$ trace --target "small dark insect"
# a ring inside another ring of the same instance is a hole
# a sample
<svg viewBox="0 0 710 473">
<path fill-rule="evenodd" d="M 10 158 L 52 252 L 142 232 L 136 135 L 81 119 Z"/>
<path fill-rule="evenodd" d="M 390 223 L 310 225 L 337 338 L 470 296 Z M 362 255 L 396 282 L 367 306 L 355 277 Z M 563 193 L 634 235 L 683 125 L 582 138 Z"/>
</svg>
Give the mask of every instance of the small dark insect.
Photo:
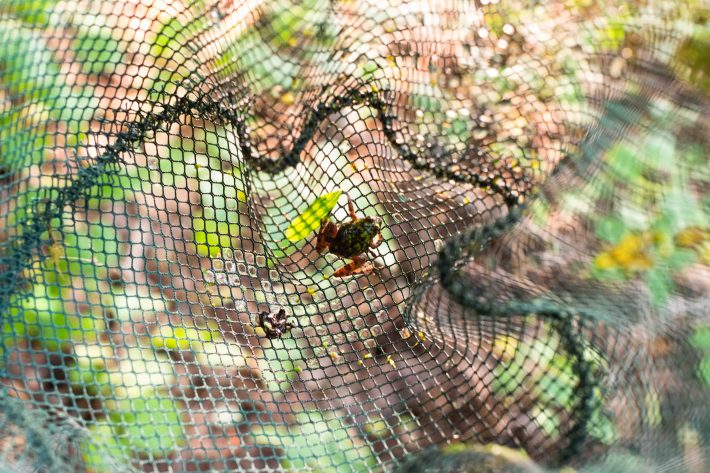
<svg viewBox="0 0 710 473">
<path fill-rule="evenodd" d="M 370 274 L 375 268 L 372 262 L 366 261 L 365 254 L 381 245 L 383 241 L 380 218 L 367 216 L 362 218 L 357 217 L 352 200 L 348 194 L 348 205 L 351 221 L 341 224 L 337 224 L 327 219 L 321 220 L 321 227 L 317 237 L 316 249 L 320 254 L 327 250 L 335 255 L 352 261 L 333 273 L 333 277 L 344 277 L 357 274 Z"/>
<path fill-rule="evenodd" d="M 292 324 L 288 322 L 285 310 L 282 307 L 275 315 L 268 312 L 261 312 L 259 315 L 259 325 L 264 331 L 267 338 L 272 339 L 279 338 L 294 327 Z"/>
</svg>

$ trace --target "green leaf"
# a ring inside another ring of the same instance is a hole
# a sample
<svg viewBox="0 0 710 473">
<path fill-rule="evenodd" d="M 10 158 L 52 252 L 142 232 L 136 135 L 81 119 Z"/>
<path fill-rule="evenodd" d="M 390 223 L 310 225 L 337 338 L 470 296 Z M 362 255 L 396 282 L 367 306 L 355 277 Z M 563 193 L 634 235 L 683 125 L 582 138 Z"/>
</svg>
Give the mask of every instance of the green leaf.
<svg viewBox="0 0 710 473">
<path fill-rule="evenodd" d="M 668 266 L 672 269 L 675 270 L 681 269 L 690 265 L 694 263 L 696 259 L 696 255 L 694 251 L 690 250 L 682 249 L 676 249 L 670 256 L 667 261 Z"/>
<path fill-rule="evenodd" d="M 239 234 L 238 215 L 235 211 L 224 214 L 231 222 L 217 220 L 200 216 L 193 218 L 194 241 L 197 246 L 197 251 L 200 256 L 205 257 L 216 257 L 220 255 L 223 249 L 230 248 L 234 248 L 238 245 L 236 238 Z M 205 213 L 209 213 L 209 209 L 205 209 Z"/>
<path fill-rule="evenodd" d="M 698 368 L 697 373 L 701 380 L 702 380 L 708 385 L 710 385 L 710 328 L 706 327 L 698 329 L 692 336 L 690 339 L 692 346 L 702 352 L 704 355 Z"/>
<path fill-rule="evenodd" d="M 688 180 L 683 180 L 668 188 L 664 189 L 665 193 L 663 197 L 662 210 L 662 216 L 666 221 L 671 231 L 676 232 L 686 227 L 695 226 L 704 226 L 708 218 L 701 209 L 698 200 L 692 192 L 688 192 Z"/>
<path fill-rule="evenodd" d="M 246 71 L 252 82 L 256 94 L 277 86 L 287 90 L 294 88 L 299 69 L 298 64 L 278 55 L 273 53 L 272 48 L 266 44 L 258 33 L 252 32 L 241 37 L 234 47 L 227 50 L 220 61 L 229 69 L 235 69 L 240 72 Z M 239 55 L 234 53 L 239 50 Z"/>
<path fill-rule="evenodd" d="M 106 72 L 112 72 L 116 64 L 121 62 L 123 54 L 121 43 L 112 37 L 110 31 L 104 31 L 86 28 L 87 29 L 81 30 L 72 44 L 75 54 L 75 60 L 81 63 L 85 72 L 93 74 L 98 74 Z"/>
<path fill-rule="evenodd" d="M 670 133 L 666 131 L 657 131 L 647 136 L 642 145 L 643 160 L 644 164 L 660 171 L 673 172 L 677 167 L 675 150 L 676 146 L 675 137 Z"/>
<path fill-rule="evenodd" d="M 441 99 L 425 94 L 411 93 L 409 96 L 410 107 L 415 110 L 421 110 L 425 114 L 441 113 L 444 108 L 444 106 Z M 422 115 L 422 121 L 426 116 L 427 115 Z"/>
<path fill-rule="evenodd" d="M 467 119 L 461 118 L 455 118 L 451 123 L 450 128 L 446 129 L 447 134 L 451 135 L 457 138 L 460 142 L 464 142 L 468 139 L 470 132 L 471 125 Z"/>
<path fill-rule="evenodd" d="M 0 32 L 3 36 L 3 46 L 0 50 L 0 63 L 3 68 L 2 83 L 8 88 L 11 93 L 28 100 L 40 98 L 43 100 L 54 99 L 61 95 L 69 95 L 61 90 L 66 87 L 62 79 L 59 66 L 55 60 L 53 53 L 41 34 L 12 21 L 1 21 L 0 26 Z"/>
<path fill-rule="evenodd" d="M 117 370 L 109 371 L 109 382 L 115 392 L 122 397 L 129 399 L 142 397 L 147 392 L 152 390 L 157 386 L 168 386 L 175 383 L 175 369 L 167 354 L 151 349 L 144 349 L 137 347 L 129 347 L 126 354 L 125 358 L 121 360 L 120 365 Z"/>
<path fill-rule="evenodd" d="M 644 169 L 643 164 L 639 159 L 638 154 L 632 149 L 621 144 L 616 144 L 608 153 L 609 166 L 615 180 L 631 183 L 636 183 L 639 179 Z"/>
<path fill-rule="evenodd" d="M 701 328 L 696 331 L 691 338 L 691 342 L 694 347 L 702 350 L 709 354 L 710 354 L 710 328 Z"/>
<path fill-rule="evenodd" d="M 233 168 L 232 173 L 226 173 L 216 170 L 221 164 L 218 158 L 198 155 L 194 164 L 188 164 L 184 166 L 186 176 L 198 179 L 203 210 L 193 216 L 194 239 L 198 254 L 203 257 L 218 257 L 224 249 L 238 247 L 240 231 L 240 217 L 239 208 L 247 199 L 238 168 Z M 208 144 L 208 152 L 212 146 L 216 156 L 221 148 L 228 149 L 229 143 L 224 139 L 220 146 Z M 208 133 L 206 137 L 209 143 L 210 137 L 215 143 L 221 138 L 214 133 Z M 163 172 L 163 178 L 171 174 Z"/>
<path fill-rule="evenodd" d="M 175 327 L 167 325 L 161 325 L 155 334 L 151 335 L 151 343 L 154 348 L 172 351 L 184 350 L 183 351 L 192 349 L 199 352 L 203 342 L 209 342 L 222 339 L 219 331 L 189 327 Z"/>
<path fill-rule="evenodd" d="M 59 0 L 5 0 L 0 8 L 1 13 L 8 13 L 13 17 L 17 18 L 24 22 L 33 25 L 47 26 L 46 24 L 51 22 L 51 15 L 55 7 Z"/>
<path fill-rule="evenodd" d="M 67 378 L 74 388 L 82 390 L 89 396 L 95 397 L 101 394 L 107 396 L 111 396 L 111 385 L 109 381 L 109 374 L 105 368 L 104 358 L 99 357 L 93 358 L 86 356 L 78 356 L 74 365 L 67 368 L 66 373 Z"/>
<path fill-rule="evenodd" d="M 287 240 L 293 243 L 297 242 L 307 237 L 312 231 L 317 230 L 320 226 L 321 220 L 327 217 L 335 206 L 342 192 L 341 189 L 319 197 L 302 213 L 292 221 L 285 233 Z"/>
<path fill-rule="evenodd" d="M 167 22 L 162 25 L 156 35 L 152 42 L 151 50 L 151 54 L 157 57 L 165 55 L 170 56 L 181 49 L 181 45 L 184 44 L 184 32 L 186 28 L 178 18 L 170 18 Z"/>
<path fill-rule="evenodd" d="M 269 390 L 275 392 L 283 392 L 287 390 L 297 375 L 295 369 L 298 362 L 303 360 L 303 357 L 296 341 L 291 338 L 271 340 L 271 348 L 264 348 L 264 358 L 258 361 L 261 369 L 262 377 L 266 383 Z"/>
<path fill-rule="evenodd" d="M 595 227 L 597 237 L 598 237 L 612 244 L 618 243 L 627 230 L 626 224 L 618 218 L 614 217 L 606 217 L 598 220 L 598 221 Z"/>
<path fill-rule="evenodd" d="M 703 380 L 706 385 L 710 386 L 710 356 L 705 355 L 702 359 L 700 365 L 698 369 L 698 376 Z"/>
<path fill-rule="evenodd" d="M 320 45 L 330 45 L 336 38 L 337 30 L 333 26 L 332 10 L 328 8 L 328 4 L 322 0 L 308 0 L 304 1 L 280 3 L 276 4 L 266 17 L 269 24 L 269 31 L 273 31 L 274 35 L 268 39 L 277 48 L 293 46 L 298 40 L 303 44 L 298 46 L 307 50 L 303 53 L 309 54 L 308 49 L 315 48 Z M 302 41 L 305 37 L 309 41 Z"/>
<path fill-rule="evenodd" d="M 519 340 L 514 337 L 505 336 L 495 337 L 493 351 L 500 360 L 495 368 L 491 390 L 505 402 L 513 400 L 524 392 L 528 393 L 533 401 L 531 409 L 540 428 L 548 434 L 553 435 L 559 431 L 562 422 L 560 411 L 572 411 L 577 401 L 575 395 L 579 378 L 574 368 L 574 359 L 560 347 L 559 335 L 552 331 L 548 336 L 535 340 Z M 596 389 L 594 398 L 590 404 L 592 419 L 591 434 L 599 440 L 609 444 L 615 437 L 615 430 L 611 421 L 602 409 L 602 393 Z M 584 350 L 585 361 L 592 370 L 606 370 L 606 364 L 602 356 L 591 346 L 586 346 Z"/>
<path fill-rule="evenodd" d="M 697 87 L 702 91 L 706 93 L 710 90 L 710 61 L 707 60 L 707 52 L 710 47 L 710 33 L 706 30 L 701 30 L 698 34 L 686 39 L 678 48 L 674 59 L 678 66 L 684 79 Z"/>
<path fill-rule="evenodd" d="M 82 444 L 83 457 L 89 470 L 98 473 L 108 473 L 116 471 L 118 466 L 127 464 L 129 460 L 127 449 L 118 440 L 115 435 L 110 422 L 106 421 L 100 421 L 94 424 L 90 424 L 88 428 L 91 433 Z"/>
<path fill-rule="evenodd" d="M 157 456 L 163 456 L 172 451 L 184 443 L 184 435 L 179 406 L 174 400 L 158 393 L 153 390 L 143 391 L 143 396 L 132 399 L 123 399 L 117 402 L 110 412 L 109 418 L 112 425 L 113 431 L 124 445 L 134 451 L 150 453 Z"/>
<path fill-rule="evenodd" d="M 282 459 L 282 465 L 290 471 L 300 471 L 307 468 L 326 473 L 331 473 L 369 471 L 376 465 L 376 460 L 371 450 L 364 444 L 356 431 L 345 423 L 342 418 L 311 411 L 302 413 L 297 415 L 298 424 L 290 437 L 285 436 L 280 438 L 283 443 L 284 455 Z"/>
<path fill-rule="evenodd" d="M 667 300 L 674 288 L 673 282 L 670 277 L 663 268 L 655 268 L 647 272 L 646 277 L 646 282 L 652 297 L 652 302 L 657 306 L 663 305 Z"/>
<path fill-rule="evenodd" d="M 42 284 L 36 284 L 34 296 L 23 303 L 23 310 L 19 311 L 13 327 L 16 334 L 26 334 L 31 339 L 40 342 L 45 350 L 54 352 L 69 347 L 75 343 L 94 342 L 106 328 L 105 320 L 90 314 L 85 315 L 67 314 L 63 300 L 64 294 L 53 294 L 52 287 Z"/>
</svg>

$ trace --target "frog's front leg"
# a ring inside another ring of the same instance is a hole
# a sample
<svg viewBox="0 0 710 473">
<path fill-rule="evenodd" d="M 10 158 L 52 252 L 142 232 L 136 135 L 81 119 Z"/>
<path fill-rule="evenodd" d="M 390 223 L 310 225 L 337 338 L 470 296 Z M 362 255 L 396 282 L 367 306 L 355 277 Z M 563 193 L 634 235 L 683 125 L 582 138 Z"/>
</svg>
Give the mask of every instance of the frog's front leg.
<svg viewBox="0 0 710 473">
<path fill-rule="evenodd" d="M 318 253 L 322 253 L 329 247 L 336 237 L 338 233 L 339 229 L 338 225 L 326 219 L 321 219 L 321 227 L 317 236 L 316 245 L 316 249 Z"/>
<path fill-rule="evenodd" d="M 354 204 L 349 194 L 346 191 L 346 195 L 348 200 L 348 206 L 349 214 L 352 220 L 352 222 L 357 222 L 358 218 L 355 212 L 354 205 Z"/>
<path fill-rule="evenodd" d="M 372 273 L 375 268 L 374 264 L 366 259 L 364 256 L 357 256 L 352 258 L 351 262 L 340 268 L 333 273 L 332 277 L 345 277 L 360 274 L 364 275 Z"/>
<path fill-rule="evenodd" d="M 383 243 L 384 243 L 384 239 L 381 230 L 370 243 L 369 246 L 370 249 L 373 250 L 377 248 Z"/>
</svg>

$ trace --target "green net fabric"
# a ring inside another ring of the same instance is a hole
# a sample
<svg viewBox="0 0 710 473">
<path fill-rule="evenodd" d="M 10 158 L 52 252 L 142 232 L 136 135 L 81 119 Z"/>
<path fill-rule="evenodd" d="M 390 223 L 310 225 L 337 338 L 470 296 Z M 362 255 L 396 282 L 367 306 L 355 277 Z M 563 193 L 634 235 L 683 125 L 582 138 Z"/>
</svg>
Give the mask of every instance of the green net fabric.
<svg viewBox="0 0 710 473">
<path fill-rule="evenodd" d="M 476 0 L 460 1 L 65 0 L 0 0 L 0 472 L 444 471 L 499 472 L 704 472 L 710 470 L 710 121 L 709 5 L 700 1 Z"/>
</svg>

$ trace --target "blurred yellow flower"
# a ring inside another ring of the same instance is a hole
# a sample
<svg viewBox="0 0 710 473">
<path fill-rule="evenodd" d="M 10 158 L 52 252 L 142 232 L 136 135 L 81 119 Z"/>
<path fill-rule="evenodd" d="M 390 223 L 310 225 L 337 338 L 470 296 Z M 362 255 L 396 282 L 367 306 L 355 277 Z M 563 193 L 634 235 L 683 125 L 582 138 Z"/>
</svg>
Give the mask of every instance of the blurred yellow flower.
<svg viewBox="0 0 710 473">
<path fill-rule="evenodd" d="M 646 233 L 629 233 L 623 237 L 619 243 L 607 251 L 600 253 L 595 260 L 595 266 L 599 269 L 611 269 L 618 268 L 628 273 L 633 273 L 642 271 L 651 267 L 653 263 L 650 253 L 652 242 L 651 234 Z"/>
<path fill-rule="evenodd" d="M 594 266 L 600 270 L 611 270 L 618 269 L 627 274 L 634 274 L 648 270 L 654 265 L 654 259 L 661 258 L 668 258 L 676 251 L 676 247 L 692 249 L 700 256 L 700 261 L 706 264 L 710 263 L 710 231 L 697 227 L 690 227 L 680 231 L 673 237 L 669 234 L 658 230 L 642 232 L 633 232 L 625 234 L 618 243 L 597 255 L 594 260 Z"/>
</svg>

